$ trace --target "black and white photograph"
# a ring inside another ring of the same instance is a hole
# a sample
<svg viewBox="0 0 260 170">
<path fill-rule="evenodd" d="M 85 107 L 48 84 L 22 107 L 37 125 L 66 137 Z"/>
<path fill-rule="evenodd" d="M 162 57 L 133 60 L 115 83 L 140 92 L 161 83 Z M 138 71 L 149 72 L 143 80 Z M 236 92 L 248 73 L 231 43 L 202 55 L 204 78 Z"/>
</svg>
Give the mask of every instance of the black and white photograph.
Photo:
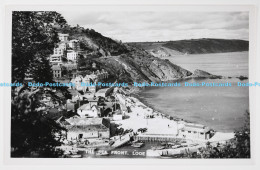
<svg viewBox="0 0 260 170">
<path fill-rule="evenodd" d="M 251 31 L 254 26 L 251 8 L 241 7 L 228 8 L 227 6 L 216 8 L 212 7 L 178 6 L 151 6 L 139 5 L 126 7 L 113 5 L 93 6 L 85 6 L 68 7 L 54 6 L 50 8 L 10 8 L 10 49 L 10 71 L 10 82 L 0 80 L 1 90 L 10 88 L 10 101 L 4 101 L 6 107 L 10 106 L 10 113 L 6 112 L 10 126 L 8 132 L 10 142 L 7 151 L 11 159 L 59 158 L 65 160 L 144 160 L 206 160 L 252 160 L 252 114 L 256 114 L 252 106 L 251 88 L 257 89 L 260 85 L 252 76 L 252 58 L 255 58 Z"/>
</svg>

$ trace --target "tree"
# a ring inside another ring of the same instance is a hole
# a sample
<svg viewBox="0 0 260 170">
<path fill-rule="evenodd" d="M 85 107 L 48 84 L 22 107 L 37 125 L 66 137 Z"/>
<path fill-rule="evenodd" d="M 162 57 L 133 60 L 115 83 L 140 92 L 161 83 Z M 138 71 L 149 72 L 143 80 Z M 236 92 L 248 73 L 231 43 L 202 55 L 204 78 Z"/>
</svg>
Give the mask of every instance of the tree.
<svg viewBox="0 0 260 170">
<path fill-rule="evenodd" d="M 60 138 L 63 128 L 58 124 L 54 121 L 45 117 L 43 111 L 38 109 L 41 104 L 38 99 L 38 96 L 41 90 L 39 89 L 32 91 L 28 87 L 24 87 L 15 92 L 18 94 L 13 96 L 12 102 L 11 133 L 11 145 L 12 149 L 11 156 L 14 157 L 31 157 L 34 152 L 40 157 L 56 157 L 61 156 L 62 152 L 56 150 L 54 146 L 59 146 L 61 143 Z"/>
<path fill-rule="evenodd" d="M 66 20 L 59 14 L 55 12 L 40 12 L 14 11 L 12 17 L 13 15 L 12 30 L 12 82 L 22 82 L 27 72 L 31 73 L 38 72 L 43 69 L 46 71 L 45 73 L 52 71 L 47 68 L 34 67 L 34 63 L 40 62 L 44 62 L 51 53 L 55 45 L 55 43 L 59 42 L 58 35 L 53 26 L 56 24 L 62 25 L 66 25 Z M 42 75 L 33 74 L 33 78 L 38 79 Z M 42 65 L 43 67 L 48 65 Z"/>
<path fill-rule="evenodd" d="M 58 157 L 60 153 L 55 148 L 61 144 L 60 138 L 63 128 L 53 120 L 46 118 L 40 101 L 40 97 L 46 90 L 50 92 L 55 100 L 59 100 L 59 97 L 52 93 L 52 88 L 44 88 L 38 87 L 34 88 L 28 87 L 24 79 L 26 74 L 29 73 L 35 82 L 52 82 L 52 77 L 51 68 L 47 59 L 48 56 L 52 53 L 55 43 L 59 42 L 58 35 L 53 26 L 58 24 L 62 26 L 66 23 L 65 19 L 59 14 L 55 12 L 37 12 L 17 11 L 13 12 L 12 33 L 12 81 L 23 83 L 23 87 L 12 87 L 11 121 L 11 157 L 30 157 L 34 152 L 40 157 Z M 65 88 L 57 88 L 54 89 L 60 89 L 63 93 L 67 93 Z"/>
</svg>

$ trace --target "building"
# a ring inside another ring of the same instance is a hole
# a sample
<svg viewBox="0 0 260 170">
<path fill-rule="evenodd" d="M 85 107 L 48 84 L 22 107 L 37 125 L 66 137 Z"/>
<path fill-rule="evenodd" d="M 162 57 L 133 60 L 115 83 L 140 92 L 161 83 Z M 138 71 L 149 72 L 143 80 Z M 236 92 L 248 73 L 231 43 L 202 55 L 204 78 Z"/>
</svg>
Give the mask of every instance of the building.
<svg viewBox="0 0 260 170">
<path fill-rule="evenodd" d="M 108 119 L 102 118 L 87 118 L 77 117 L 75 116 L 68 119 L 65 119 L 66 122 L 64 123 L 63 124 L 67 130 L 66 136 L 68 140 L 79 139 L 99 138 L 103 138 L 108 139 L 110 138 L 110 122 Z"/>
<path fill-rule="evenodd" d="M 75 85 L 71 88 L 79 91 L 81 91 L 83 90 L 83 87 L 81 85 L 83 77 L 84 76 L 79 75 L 75 77 L 76 78 L 71 79 L 71 83 L 72 83 Z"/>
<path fill-rule="evenodd" d="M 53 65 L 51 68 L 53 72 L 53 77 L 56 78 L 61 78 L 62 76 L 62 67 L 59 65 Z"/>
<path fill-rule="evenodd" d="M 71 80 L 71 83 L 73 83 L 76 85 L 73 88 L 79 91 L 83 91 L 85 94 L 88 91 L 92 93 L 95 93 L 100 87 L 97 86 L 97 83 L 108 78 L 108 72 L 102 69 L 101 73 L 98 69 L 96 72 L 92 72 L 92 74 L 89 74 L 84 77 L 80 75 L 77 76 Z M 82 85 L 83 83 L 83 87 Z"/>
<path fill-rule="evenodd" d="M 54 48 L 53 53 L 55 55 L 60 55 L 64 56 L 65 54 L 65 49 L 62 47 L 57 47 L 59 48 Z"/>
<path fill-rule="evenodd" d="M 72 48 L 74 50 L 79 50 L 80 48 L 79 40 L 73 39 L 74 40 L 70 40 L 68 44 L 70 48 Z"/>
<path fill-rule="evenodd" d="M 120 110 L 117 110 L 113 112 L 113 120 L 118 121 L 119 120 L 123 120 L 123 116 Z"/>
<path fill-rule="evenodd" d="M 62 41 L 68 41 L 69 34 L 64 34 L 60 33 L 58 34 L 59 36 L 59 40 Z"/>
<path fill-rule="evenodd" d="M 68 44 L 65 42 L 61 42 L 58 44 L 58 48 L 65 50 L 63 51 L 67 50 Z"/>
<path fill-rule="evenodd" d="M 62 64 L 62 59 L 63 55 L 59 54 L 54 54 L 50 56 L 50 63 L 54 65 L 55 64 Z"/>
<path fill-rule="evenodd" d="M 114 87 L 112 85 L 112 87 L 101 89 L 97 91 L 95 95 L 97 96 L 95 97 L 106 97 L 110 95 L 113 91 Z"/>
<path fill-rule="evenodd" d="M 72 101 L 74 98 L 78 98 L 82 95 L 76 90 L 72 89 L 67 89 L 67 90 L 72 97 L 71 96 Z"/>
<path fill-rule="evenodd" d="M 95 94 L 89 91 L 87 91 L 83 96 L 83 98 L 90 99 L 94 98 Z"/>
<path fill-rule="evenodd" d="M 67 53 L 67 59 L 69 60 L 76 61 L 78 57 L 78 52 L 71 50 L 70 49 Z"/>
<path fill-rule="evenodd" d="M 99 108 L 98 109 L 97 105 L 91 105 L 91 103 L 88 103 L 83 105 L 77 109 L 77 114 L 81 116 L 80 117 L 84 118 L 85 117 L 90 117 L 94 118 L 101 117 L 101 112 Z"/>
<path fill-rule="evenodd" d="M 183 128 L 179 129 L 179 136 L 187 138 L 198 139 L 202 139 L 207 140 L 211 138 L 214 134 L 213 130 L 212 130 L 207 127 L 203 125 L 191 123 L 186 123 Z"/>
</svg>

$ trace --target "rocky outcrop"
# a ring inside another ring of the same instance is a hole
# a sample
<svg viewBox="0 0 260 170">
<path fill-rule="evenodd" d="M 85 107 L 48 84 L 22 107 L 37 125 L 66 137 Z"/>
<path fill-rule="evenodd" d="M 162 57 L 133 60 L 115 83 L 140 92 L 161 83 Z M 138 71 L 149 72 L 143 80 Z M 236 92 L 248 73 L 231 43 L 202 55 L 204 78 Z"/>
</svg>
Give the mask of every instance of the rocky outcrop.
<svg viewBox="0 0 260 170">
<path fill-rule="evenodd" d="M 174 64 L 167 60 L 164 60 L 156 58 L 151 58 L 143 57 L 140 61 L 134 58 L 138 56 L 125 57 L 127 56 L 120 56 L 118 57 L 112 57 L 105 59 L 103 58 L 95 59 L 97 64 L 99 64 L 100 67 L 104 68 L 108 71 L 110 75 L 112 75 L 121 82 L 141 82 L 139 83 L 146 82 L 156 82 L 172 80 L 180 78 L 184 78 L 193 74 L 189 71 L 184 69 Z"/>
<path fill-rule="evenodd" d="M 214 75 L 202 70 L 196 69 L 193 74 L 192 77 L 197 78 L 204 78 L 219 79 L 224 77 L 218 75 Z"/>
</svg>

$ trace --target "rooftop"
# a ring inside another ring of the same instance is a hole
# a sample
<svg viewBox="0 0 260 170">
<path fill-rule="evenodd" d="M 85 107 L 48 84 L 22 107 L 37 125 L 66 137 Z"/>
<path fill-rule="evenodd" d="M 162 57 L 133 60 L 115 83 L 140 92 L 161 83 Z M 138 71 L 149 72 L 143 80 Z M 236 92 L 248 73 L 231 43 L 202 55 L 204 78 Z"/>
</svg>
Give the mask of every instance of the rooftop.
<svg viewBox="0 0 260 170">
<path fill-rule="evenodd" d="M 71 40 L 69 41 L 71 42 L 79 42 L 79 40 L 75 39 Z"/>
<path fill-rule="evenodd" d="M 77 109 L 79 110 L 89 110 L 90 108 L 90 104 L 88 103 L 89 104 L 84 104 Z"/>
<path fill-rule="evenodd" d="M 109 124 L 111 123 L 107 122 L 109 121 L 103 118 L 86 118 L 76 117 L 72 117 L 68 119 L 65 120 L 71 125 L 78 125 L 76 126 L 81 125 L 103 125 L 107 127 L 108 128 L 109 128 Z"/>
<path fill-rule="evenodd" d="M 76 96 L 81 94 L 76 90 L 72 89 L 68 89 L 69 93 L 73 96 Z"/>
<path fill-rule="evenodd" d="M 69 36 L 69 34 L 58 33 L 59 36 Z"/>
<path fill-rule="evenodd" d="M 189 131 L 195 131 L 201 133 L 205 133 L 211 130 L 207 127 L 203 125 L 197 124 L 186 124 L 182 129 L 182 130 Z"/>
</svg>

